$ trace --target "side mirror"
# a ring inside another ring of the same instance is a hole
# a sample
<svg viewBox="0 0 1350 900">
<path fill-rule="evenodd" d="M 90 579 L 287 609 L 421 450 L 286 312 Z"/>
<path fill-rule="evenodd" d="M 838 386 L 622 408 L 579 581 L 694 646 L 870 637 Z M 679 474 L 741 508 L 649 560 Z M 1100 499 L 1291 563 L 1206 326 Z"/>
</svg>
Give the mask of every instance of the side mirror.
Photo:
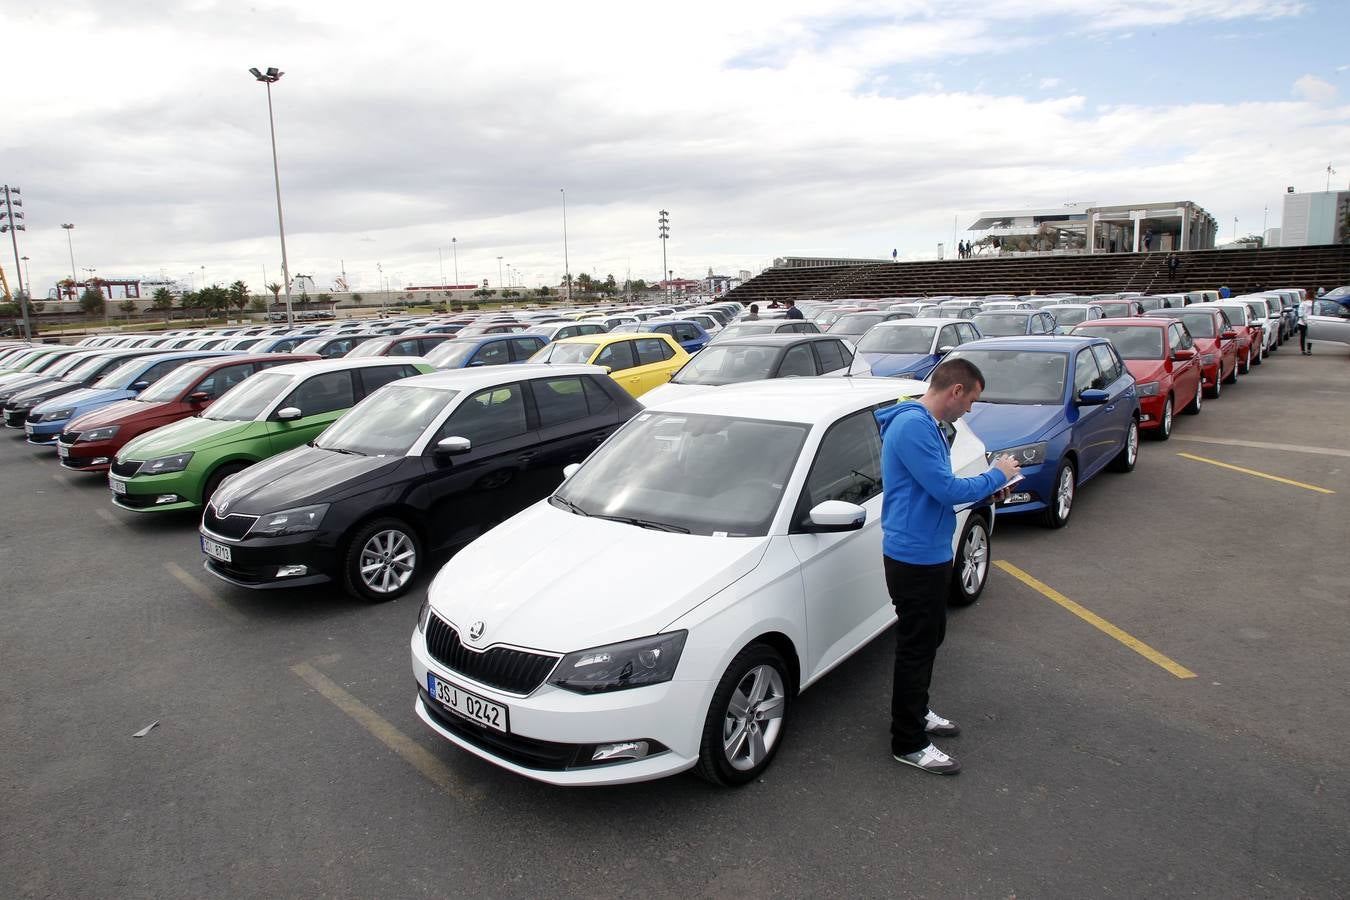
<svg viewBox="0 0 1350 900">
<path fill-rule="evenodd" d="M 563 473 L 564 479 L 570 478 L 574 473 L 580 469 L 581 465 L 580 463 L 571 463 L 563 468 Z"/>
<path fill-rule="evenodd" d="M 1088 388 L 1081 391 L 1078 396 L 1077 401 L 1078 405 L 1085 406 L 1103 405 L 1109 401 L 1109 394 L 1106 390 Z"/>
<path fill-rule="evenodd" d="M 134 383 L 130 386 L 131 391 L 140 392 L 149 386 L 151 382 L 142 380 Z"/>
<path fill-rule="evenodd" d="M 1195 358 L 1196 352 L 1194 349 L 1182 348 L 1173 352 L 1173 358 L 1180 360 L 1186 360 Z"/>
<path fill-rule="evenodd" d="M 1235 339 L 1237 336 L 1237 331 L 1230 329 L 1222 332 L 1220 337 L 1223 339 Z"/>
<path fill-rule="evenodd" d="M 303 414 L 300 408 L 291 406 L 280 409 L 276 414 L 276 418 L 281 421 L 289 421 L 299 419 Z"/>
<path fill-rule="evenodd" d="M 955 349 L 955 345 L 943 345 L 938 348 L 938 355 L 945 355 L 949 353 Z"/>
<path fill-rule="evenodd" d="M 211 398 L 209 393 L 205 391 L 194 391 L 185 398 L 187 402 L 195 404 L 208 402 Z"/>
<path fill-rule="evenodd" d="M 438 457 L 447 458 L 469 452 L 472 447 L 471 440 L 460 436 L 449 436 L 438 441 L 434 449 L 434 454 Z"/>
<path fill-rule="evenodd" d="M 808 531 L 818 533 L 831 533 L 851 531 L 861 529 L 866 520 L 866 509 L 859 505 L 837 500 L 827 500 L 810 509 Z"/>
</svg>

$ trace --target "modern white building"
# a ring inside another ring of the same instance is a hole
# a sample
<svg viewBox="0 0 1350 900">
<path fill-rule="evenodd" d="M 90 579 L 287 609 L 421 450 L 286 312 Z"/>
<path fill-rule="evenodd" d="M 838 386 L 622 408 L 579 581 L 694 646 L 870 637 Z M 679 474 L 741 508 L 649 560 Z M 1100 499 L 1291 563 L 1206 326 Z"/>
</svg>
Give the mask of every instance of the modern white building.
<svg viewBox="0 0 1350 900">
<path fill-rule="evenodd" d="M 1344 242 L 1347 235 L 1347 221 L 1350 216 L 1350 191 L 1323 191 L 1325 192 L 1289 193 L 1284 194 L 1283 214 L 1279 238 L 1279 246 L 1301 246 L 1335 244 Z"/>
<path fill-rule="evenodd" d="M 1075 203 L 1055 208 L 993 211 L 984 212 L 966 229 L 975 235 L 975 242 L 990 236 L 999 251 L 1032 252 L 1075 252 L 1099 253 L 1212 249 L 1217 235 L 1217 223 L 1213 216 L 1192 201 L 1168 201 L 1114 205 Z"/>
</svg>

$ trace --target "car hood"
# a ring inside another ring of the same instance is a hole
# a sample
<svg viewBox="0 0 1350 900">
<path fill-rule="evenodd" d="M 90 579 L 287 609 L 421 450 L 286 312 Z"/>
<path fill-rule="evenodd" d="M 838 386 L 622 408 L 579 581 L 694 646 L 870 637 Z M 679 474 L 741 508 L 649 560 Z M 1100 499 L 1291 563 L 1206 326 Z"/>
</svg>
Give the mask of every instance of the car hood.
<svg viewBox="0 0 1350 900">
<path fill-rule="evenodd" d="M 1061 404 L 1029 405 L 977 402 L 963 419 L 991 452 L 1043 439 L 1063 421 L 1064 414 Z"/>
<path fill-rule="evenodd" d="M 120 424 L 130 419 L 144 417 L 151 418 L 177 405 L 171 402 L 153 403 L 145 403 L 132 399 L 128 399 L 115 402 L 79 416 L 77 420 L 72 420 L 67 430 L 72 431 L 80 431 Z"/>
<path fill-rule="evenodd" d="M 178 453 L 201 450 L 255 433 L 258 423 L 253 421 L 219 421 L 194 417 L 174 422 L 140 436 L 128 443 L 118 454 L 119 459 L 132 459 L 145 460 Z"/>
<path fill-rule="evenodd" d="M 70 394 L 81 389 L 77 383 L 56 381 L 32 386 L 27 386 L 14 395 L 11 402 L 17 402 L 27 400 L 37 400 L 39 403 L 52 398 Z"/>
<path fill-rule="evenodd" d="M 0 391 L 13 392 L 17 393 L 30 390 L 53 381 L 55 377 L 39 374 L 25 374 L 21 375 L 0 376 Z"/>
<path fill-rule="evenodd" d="M 1165 365 L 1162 360 L 1148 359 L 1136 359 L 1134 360 L 1125 360 L 1127 369 L 1134 378 L 1137 383 L 1143 383 L 1159 381 L 1167 375 Z"/>
<path fill-rule="evenodd" d="M 924 366 L 936 359 L 933 355 L 922 353 L 862 353 L 858 355 L 871 367 L 871 374 L 878 376 L 891 376 L 899 374 L 913 368 Z"/>
<path fill-rule="evenodd" d="M 306 445 L 294 449 L 250 467 L 234 476 L 218 493 L 213 502 L 227 507 L 232 514 L 261 515 L 315 502 L 332 502 L 342 487 L 355 482 L 357 488 L 372 481 L 378 472 L 398 465 L 403 456 L 384 457 L 349 455 Z"/>
<path fill-rule="evenodd" d="M 555 507 L 546 498 L 478 538 L 453 557 L 435 578 L 428 595 L 437 612 L 463 632 L 478 620 L 485 624 L 485 646 L 498 642 L 540 650 L 568 652 L 655 634 L 753 570 L 763 556 L 770 538 L 725 538 L 668 533 L 574 514 Z M 688 565 L 670 566 L 671 560 L 686 560 Z"/>
<path fill-rule="evenodd" d="M 82 388 L 68 393 L 61 396 L 58 401 L 61 408 L 74 407 L 78 410 L 83 407 L 99 406 L 132 396 L 130 391 L 123 389 L 110 389 Z M 46 403 L 35 406 L 35 411 L 45 413 L 49 411 L 43 408 Z"/>
</svg>

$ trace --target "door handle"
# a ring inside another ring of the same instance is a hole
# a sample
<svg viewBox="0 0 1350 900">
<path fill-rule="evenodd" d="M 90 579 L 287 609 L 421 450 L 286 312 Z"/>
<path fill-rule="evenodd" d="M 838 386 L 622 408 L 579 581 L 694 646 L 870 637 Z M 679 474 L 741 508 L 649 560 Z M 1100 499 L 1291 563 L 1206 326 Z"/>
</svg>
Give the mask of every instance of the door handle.
<svg viewBox="0 0 1350 900">
<path fill-rule="evenodd" d="M 524 463 L 528 463 L 537 457 L 539 453 L 532 451 L 521 453 L 518 457 L 518 461 Z"/>
</svg>

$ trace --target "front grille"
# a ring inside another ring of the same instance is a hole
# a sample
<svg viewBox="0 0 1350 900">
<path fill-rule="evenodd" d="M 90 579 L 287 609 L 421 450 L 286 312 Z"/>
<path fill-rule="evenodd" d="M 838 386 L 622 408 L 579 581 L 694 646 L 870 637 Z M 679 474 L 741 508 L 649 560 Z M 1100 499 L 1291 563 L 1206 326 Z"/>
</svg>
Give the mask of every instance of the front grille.
<svg viewBox="0 0 1350 900">
<path fill-rule="evenodd" d="M 475 652 L 463 646 L 456 630 L 433 612 L 429 619 L 426 631 L 426 642 L 429 655 L 447 668 L 483 684 L 508 692 L 523 695 L 529 695 L 542 684 L 557 662 L 556 657 L 501 647 L 493 648 L 483 652 Z"/>
<path fill-rule="evenodd" d="M 131 460 L 125 461 L 119 460 L 114 461 L 111 466 L 111 471 L 119 477 L 129 478 L 135 476 L 144 462 Z"/>
<path fill-rule="evenodd" d="M 203 526 L 218 536 L 234 540 L 241 540 L 259 517 L 234 514 L 227 515 L 223 517 L 217 516 L 213 504 L 205 510 L 203 517 Z"/>
<path fill-rule="evenodd" d="M 96 457 L 87 457 L 67 456 L 60 458 L 60 465 L 67 468 L 77 469 L 84 468 L 93 465 L 93 461 Z"/>
<path fill-rule="evenodd" d="M 112 494 L 112 499 L 115 505 L 130 509 L 146 509 L 156 506 L 156 500 L 159 495 L 153 494 Z"/>
<path fill-rule="evenodd" d="M 20 410 L 5 410 L 5 424 L 12 427 L 19 427 L 23 425 L 27 415 L 26 411 Z"/>
<path fill-rule="evenodd" d="M 26 421 L 35 424 L 42 421 L 43 415 L 39 413 L 34 412 L 29 414 L 26 419 Z"/>
<path fill-rule="evenodd" d="M 77 441 L 81 434 L 81 432 L 71 432 L 63 431 L 59 437 L 60 442 L 67 444 L 73 444 Z"/>
<path fill-rule="evenodd" d="M 209 557 L 206 561 L 207 568 L 230 579 L 245 584 L 255 585 L 269 584 L 278 580 L 273 576 L 277 567 L 255 568 L 251 569 L 243 568 L 231 563 L 226 563 Z"/>
</svg>

